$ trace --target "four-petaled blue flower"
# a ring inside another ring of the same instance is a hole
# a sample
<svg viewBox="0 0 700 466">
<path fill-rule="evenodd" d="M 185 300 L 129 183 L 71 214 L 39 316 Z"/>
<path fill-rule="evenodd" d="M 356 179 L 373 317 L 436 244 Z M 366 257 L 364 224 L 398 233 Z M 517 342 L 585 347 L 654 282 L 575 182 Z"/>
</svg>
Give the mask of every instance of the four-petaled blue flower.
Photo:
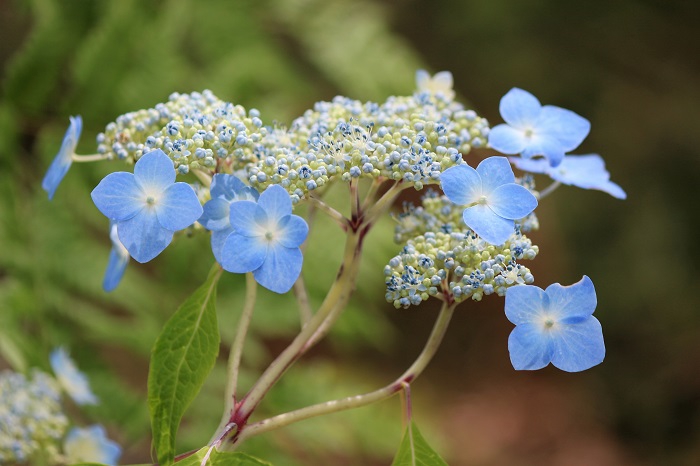
<svg viewBox="0 0 700 466">
<path fill-rule="evenodd" d="M 489 145 L 503 154 L 520 154 L 527 159 L 541 154 L 549 161 L 550 165 L 556 167 L 561 163 L 566 153 L 578 147 L 588 134 L 590 130 L 590 122 L 586 119 L 571 111 L 554 106 L 542 106 L 536 97 L 528 92 L 518 88 L 513 88 L 500 100 L 500 113 L 507 124 L 498 125 L 492 128 L 489 134 Z"/>
<path fill-rule="evenodd" d="M 307 237 L 309 227 L 303 218 L 292 214 L 292 204 L 290 196 L 284 188 L 278 185 L 271 185 L 260 195 L 257 203 L 247 200 L 230 203 L 230 223 L 234 230 L 226 239 L 223 247 L 221 264 L 226 271 L 237 273 L 252 272 L 257 282 L 264 287 L 278 293 L 285 293 L 291 288 L 301 272 L 303 256 L 299 247 Z"/>
<path fill-rule="evenodd" d="M 491 157 L 481 161 L 476 170 L 466 165 L 460 165 L 448 169 L 441 174 L 440 179 L 443 190 L 448 199 L 458 205 L 466 205 L 463 215 L 464 222 L 476 233 L 489 243 L 496 245 L 503 244 L 514 232 L 514 220 L 523 218 L 532 212 L 537 205 L 537 199 L 528 189 L 515 183 L 515 177 L 510 165 L 505 157 Z"/>
<path fill-rule="evenodd" d="M 70 430 L 64 441 L 64 453 L 69 464 L 84 463 L 98 463 L 111 466 L 116 465 L 121 454 L 121 448 L 117 443 L 107 438 L 104 429 L 101 425 L 94 425 L 84 428 L 75 427 Z"/>
<path fill-rule="evenodd" d="M 82 119 L 80 115 L 75 117 L 70 117 L 70 125 L 64 136 L 60 150 L 52 162 L 42 182 L 42 188 L 48 192 L 48 196 L 51 201 L 53 197 L 56 189 L 70 168 L 75 150 L 79 140 L 82 129 Z"/>
<path fill-rule="evenodd" d="M 186 183 L 175 181 L 176 174 L 173 163 L 163 151 L 156 150 L 143 155 L 134 166 L 134 173 L 118 172 L 107 175 L 91 193 L 93 201 L 101 212 L 116 223 L 119 239 L 135 260 L 141 263 L 149 261 L 162 252 L 171 243 L 174 232 L 190 226 L 201 216 L 203 209 L 192 187 Z"/>
<path fill-rule="evenodd" d="M 50 364 L 59 384 L 72 399 L 79 405 L 98 404 L 98 399 L 91 390 L 86 376 L 79 370 L 64 348 L 59 347 L 50 354 Z"/>
<path fill-rule="evenodd" d="M 110 237 L 112 244 L 108 263 L 103 280 L 103 289 L 107 292 L 114 290 L 121 280 L 124 273 L 130 257 L 128 250 L 124 246 L 119 239 L 117 229 L 117 224 L 111 221 L 110 228 Z"/>
<path fill-rule="evenodd" d="M 537 159 L 524 159 L 512 156 L 509 160 L 519 169 L 528 172 L 546 174 L 556 181 L 586 189 L 593 189 L 605 192 L 619 199 L 626 199 L 626 194 L 620 186 L 610 180 L 610 174 L 605 168 L 605 164 L 602 158 L 597 154 L 590 154 L 586 155 L 567 155 L 559 166 L 551 167 L 545 160 Z"/>
<path fill-rule="evenodd" d="M 516 326 L 510 335 L 508 343 L 511 361 L 516 370 L 535 370 L 545 367 L 551 362 L 555 367 L 568 372 L 576 372 L 585 370 L 602 362 L 606 353 L 600 323 L 593 315 L 597 302 L 594 286 L 590 278 L 584 276 L 581 281 L 570 286 L 563 286 L 557 283 L 551 285 L 545 290 L 535 286 L 523 285 L 509 288 L 506 295 L 505 312 L 508 319 Z"/>
<path fill-rule="evenodd" d="M 211 242 L 213 253 L 218 263 L 222 263 L 222 252 L 225 239 L 234 231 L 230 221 L 230 205 L 234 202 L 245 200 L 257 202 L 259 194 L 254 188 L 247 186 L 235 176 L 224 174 L 215 174 L 210 187 L 211 199 L 204 206 L 203 213 L 199 221 L 205 228 L 212 231 Z"/>
</svg>

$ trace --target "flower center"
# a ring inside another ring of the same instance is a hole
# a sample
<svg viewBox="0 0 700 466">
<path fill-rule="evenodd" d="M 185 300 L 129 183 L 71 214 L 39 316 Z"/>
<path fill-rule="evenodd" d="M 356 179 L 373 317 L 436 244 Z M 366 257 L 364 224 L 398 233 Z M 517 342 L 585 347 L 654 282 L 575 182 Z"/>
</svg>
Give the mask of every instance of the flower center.
<svg viewBox="0 0 700 466">
<path fill-rule="evenodd" d="M 157 202 L 156 201 L 155 197 L 151 196 L 147 196 L 146 201 L 148 205 L 153 205 Z"/>
<path fill-rule="evenodd" d="M 525 137 L 529 139 L 533 136 L 533 130 L 531 129 L 526 129 L 524 133 Z"/>
<path fill-rule="evenodd" d="M 553 327 L 554 326 L 554 322 L 551 318 L 547 318 L 544 322 L 544 324 L 545 328 L 549 329 Z"/>
<path fill-rule="evenodd" d="M 267 231 L 265 234 L 265 238 L 269 241 L 271 241 L 274 237 L 273 233 L 271 231 Z"/>
<path fill-rule="evenodd" d="M 487 197 L 484 195 L 483 195 L 479 198 L 478 203 L 481 204 L 487 204 Z"/>
</svg>

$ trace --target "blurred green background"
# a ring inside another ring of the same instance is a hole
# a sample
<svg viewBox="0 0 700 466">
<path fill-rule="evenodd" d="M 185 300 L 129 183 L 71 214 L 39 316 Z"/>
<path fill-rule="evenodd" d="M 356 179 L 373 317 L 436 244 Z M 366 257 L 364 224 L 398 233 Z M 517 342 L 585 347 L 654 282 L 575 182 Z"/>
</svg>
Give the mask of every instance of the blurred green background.
<svg viewBox="0 0 700 466">
<path fill-rule="evenodd" d="M 544 103 L 572 109 L 592 121 L 592 133 L 576 153 L 599 152 L 629 199 L 621 202 L 601 193 L 562 187 L 537 210 L 543 228 L 531 236 L 542 252 L 530 266 L 540 287 L 555 282 L 570 284 L 589 274 L 596 286 L 608 353 L 603 365 L 576 375 L 551 369 L 521 374 L 510 368 L 506 343 L 510 328 L 498 297 L 462 305 L 432 366 L 413 386 L 417 420 L 425 435 L 452 465 L 700 465 L 700 298 L 697 189 L 700 172 L 700 66 L 697 43 L 698 9 L 690 2 L 592 0 L 587 2 L 493 0 L 489 1 L 267 0 L 229 2 L 212 0 L 3 0 L 0 9 L 0 368 L 46 367 L 50 349 L 64 344 L 87 373 L 103 403 L 81 415 L 82 423 L 101 421 L 124 447 L 123 463 L 148 461 L 150 438 L 145 396 L 149 351 L 163 322 L 203 280 L 212 261 L 206 236 L 178 240 L 149 265 L 130 264 L 121 286 L 109 295 L 100 289 L 108 254 L 107 222 L 90 202 L 89 192 L 105 174 L 119 168 L 113 163 L 75 164 L 50 203 L 39 184 L 58 147 L 71 115 L 82 114 L 85 123 L 79 153 L 93 153 L 95 135 L 121 113 L 155 105 L 174 91 L 187 92 L 208 88 L 224 100 L 260 109 L 265 124 L 286 123 L 316 102 L 341 94 L 362 100 L 382 101 L 390 95 L 411 93 L 416 68 L 452 71 L 459 96 L 494 124 L 499 124 L 498 99 L 514 85 L 530 91 Z M 382 266 L 399 248 L 391 243 L 391 221 L 385 222 L 369 238 L 358 294 L 331 336 L 295 367 L 260 407 L 267 415 L 380 387 L 400 373 L 419 352 L 435 313 L 431 307 L 396 311 L 383 300 Z M 251 441 L 246 450 L 279 465 L 388 465 L 402 432 L 400 403 L 394 399 L 378 406 L 303 422 Z M 219 311 L 222 335 L 222 359 L 179 430 L 179 446 L 183 451 L 204 444 L 218 423 L 226 355 L 242 302 L 243 277 L 228 275 L 220 285 Z M 299 328 L 293 301 L 262 291 L 244 361 L 246 387 Z M 317 272 L 338 263 L 334 225 L 321 223 L 312 237 L 304 273 L 314 300 L 318 300 L 333 273 Z M 475 150 L 472 161 L 489 154 Z"/>
</svg>

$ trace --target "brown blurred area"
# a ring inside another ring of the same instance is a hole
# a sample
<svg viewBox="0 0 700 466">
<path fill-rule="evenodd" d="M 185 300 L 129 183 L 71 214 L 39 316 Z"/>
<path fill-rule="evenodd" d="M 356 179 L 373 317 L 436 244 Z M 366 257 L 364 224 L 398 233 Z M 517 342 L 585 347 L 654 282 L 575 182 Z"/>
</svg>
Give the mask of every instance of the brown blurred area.
<svg viewBox="0 0 700 466">
<path fill-rule="evenodd" d="M 451 440 L 454 465 L 700 465 L 700 277 L 698 243 L 698 177 L 700 173 L 700 42 L 697 28 L 700 12 L 695 2 L 633 1 L 566 2 L 551 0 L 528 2 L 497 0 L 484 2 L 436 0 L 387 2 L 395 14 L 391 25 L 410 40 L 433 70 L 451 70 L 457 91 L 493 124 L 501 122 L 496 102 L 511 86 L 527 89 L 544 103 L 572 109 L 591 120 L 592 132 L 575 154 L 601 153 L 614 180 L 626 190 L 629 199 L 620 201 L 603 194 L 564 186 L 537 208 L 542 230 L 531 235 L 542 251 L 531 266 L 538 285 L 574 283 L 585 273 L 595 282 L 598 298 L 597 316 L 603 324 L 607 350 L 605 363 L 582 374 L 564 374 L 550 367 L 535 373 L 516 373 L 510 368 L 505 343 L 511 325 L 504 321 L 500 302 L 491 299 L 479 304 L 463 304 L 428 378 L 440 380 L 444 432 Z"/>
</svg>

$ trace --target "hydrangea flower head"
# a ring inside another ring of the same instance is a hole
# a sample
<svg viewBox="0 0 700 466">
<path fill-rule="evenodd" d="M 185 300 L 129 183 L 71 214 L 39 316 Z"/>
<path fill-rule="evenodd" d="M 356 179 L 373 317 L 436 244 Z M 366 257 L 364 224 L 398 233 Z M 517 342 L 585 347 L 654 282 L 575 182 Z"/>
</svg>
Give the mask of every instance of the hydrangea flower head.
<svg viewBox="0 0 700 466">
<path fill-rule="evenodd" d="M 109 292 L 115 289 L 121 280 L 125 271 L 130 256 L 128 251 L 120 241 L 118 235 L 116 223 L 111 222 L 110 227 L 110 238 L 112 243 L 112 247 L 109 258 L 103 281 L 103 287 L 104 291 Z"/>
<path fill-rule="evenodd" d="M 104 428 L 100 425 L 94 425 L 84 428 L 73 427 L 68 434 L 64 442 L 64 451 L 67 459 L 70 464 L 81 463 L 86 462 L 103 464 L 111 466 L 116 465 L 121 453 L 121 449 L 119 445 L 106 437 Z"/>
<path fill-rule="evenodd" d="M 513 88 L 500 100 L 500 113 L 506 123 L 493 127 L 489 134 L 489 143 L 491 147 L 505 154 L 520 154 L 526 158 L 542 155 L 547 159 L 551 166 L 556 167 L 561 163 L 566 153 L 578 147 L 588 134 L 590 130 L 590 122 L 586 119 L 571 111 L 554 106 L 542 106 L 537 98 L 528 92 L 518 88 Z"/>
<path fill-rule="evenodd" d="M 174 232 L 190 226 L 201 216 L 203 209 L 193 189 L 189 184 L 175 181 L 175 171 L 173 163 L 163 151 L 155 150 L 145 155 L 137 161 L 134 167 L 134 173 L 118 172 L 107 175 L 91 193 L 94 203 L 103 214 L 115 222 L 117 226 L 118 238 L 135 260 L 141 263 L 149 261 L 162 252 L 171 243 Z"/>
<path fill-rule="evenodd" d="M 303 218 L 292 214 L 292 203 L 289 195 L 285 189 L 278 185 L 271 185 L 260 195 L 257 203 L 249 200 L 238 201 L 230 204 L 230 223 L 234 230 L 226 239 L 223 247 L 221 264 L 225 270 L 235 273 L 253 272 L 254 277 L 259 284 L 277 293 L 284 293 L 290 290 L 301 272 L 303 256 L 299 247 L 307 237 L 309 227 Z"/>
<path fill-rule="evenodd" d="M 416 73 L 416 83 L 418 92 L 425 92 L 436 95 L 440 94 L 450 101 L 454 98 L 453 83 L 453 75 L 448 71 L 443 71 L 436 73 L 432 78 L 426 70 L 418 70 Z"/>
<path fill-rule="evenodd" d="M 514 232 L 515 220 L 523 218 L 532 212 L 537 205 L 537 199 L 528 189 L 515 183 L 514 174 L 506 157 L 491 157 L 484 160 L 474 169 L 465 164 L 450 168 L 441 174 L 440 181 L 446 196 L 455 204 L 468 206 L 463 213 L 463 220 L 472 230 L 489 243 L 496 245 L 503 244 Z"/>
<path fill-rule="evenodd" d="M 551 363 L 556 367 L 567 372 L 576 372 L 585 370 L 602 362 L 606 353 L 600 323 L 593 315 L 597 302 L 594 286 L 589 277 L 585 276 L 580 281 L 570 286 L 563 286 L 557 283 L 551 285 L 545 290 L 535 286 L 523 285 L 508 289 L 505 304 L 505 312 L 508 319 L 516 326 L 510 335 L 508 345 L 511 361 L 516 370 L 536 370 L 544 367 Z"/>
<path fill-rule="evenodd" d="M 564 184 L 576 186 L 585 189 L 593 189 L 605 192 L 618 199 L 626 199 L 627 195 L 621 187 L 610 180 L 610 173 L 606 170 L 604 160 L 597 154 L 589 154 L 587 155 L 566 155 L 559 166 L 555 167 L 550 166 L 545 160 L 537 159 L 524 159 L 516 157 L 510 157 L 511 163 L 518 169 L 532 173 L 546 174 L 554 180 Z"/>
<path fill-rule="evenodd" d="M 60 150 L 52 162 L 42 182 L 42 188 L 48 193 L 49 199 L 52 199 L 58 186 L 68 171 L 71 165 L 73 156 L 81 134 L 82 128 L 82 119 L 80 115 L 75 117 L 70 117 L 70 125 L 64 136 Z"/>
<path fill-rule="evenodd" d="M 0 371 L 0 465 L 27 464 L 46 464 L 41 459 L 54 458 L 59 455 L 59 443 L 69 425 L 69 421 L 61 405 L 60 387 L 55 378 L 44 372 L 34 369 L 27 375 L 6 370 Z"/>
<path fill-rule="evenodd" d="M 233 175 L 221 174 L 216 174 L 213 178 L 210 190 L 211 198 L 204 206 L 202 215 L 199 221 L 205 228 L 212 231 L 211 243 L 214 256 L 218 262 L 222 263 L 222 251 L 225 240 L 233 231 L 230 221 L 230 205 L 234 202 L 244 200 L 257 202 L 260 194 L 253 188 L 245 185 L 240 179 Z"/>
<path fill-rule="evenodd" d="M 70 357 L 65 348 L 59 347 L 50 354 L 50 364 L 57 379 L 60 385 L 73 400 L 79 405 L 98 404 L 98 399 L 91 390 L 86 376 L 78 370 L 74 362 Z"/>
</svg>

